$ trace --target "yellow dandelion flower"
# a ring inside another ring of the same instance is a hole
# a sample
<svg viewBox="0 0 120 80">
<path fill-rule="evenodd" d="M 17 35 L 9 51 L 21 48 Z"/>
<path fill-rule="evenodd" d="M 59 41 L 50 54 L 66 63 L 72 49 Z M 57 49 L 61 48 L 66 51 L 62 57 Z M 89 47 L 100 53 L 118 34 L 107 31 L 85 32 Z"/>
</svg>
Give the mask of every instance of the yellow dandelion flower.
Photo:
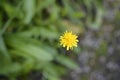
<svg viewBox="0 0 120 80">
<path fill-rule="evenodd" d="M 78 40 L 77 37 L 79 37 L 71 32 L 73 31 L 69 32 L 67 31 L 61 36 L 60 37 L 60 46 L 61 44 L 64 48 L 65 46 L 67 50 L 74 48 L 72 47 L 77 47 Z"/>
</svg>

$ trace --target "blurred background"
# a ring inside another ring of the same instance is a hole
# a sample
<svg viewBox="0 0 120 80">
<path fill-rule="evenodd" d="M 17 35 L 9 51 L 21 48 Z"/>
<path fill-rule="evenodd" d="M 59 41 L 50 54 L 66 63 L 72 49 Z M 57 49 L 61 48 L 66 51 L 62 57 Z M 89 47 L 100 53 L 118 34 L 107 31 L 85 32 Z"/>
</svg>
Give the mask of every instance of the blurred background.
<svg viewBox="0 0 120 80">
<path fill-rule="evenodd" d="M 119 80 L 120 78 L 120 22 L 119 24 L 120 18 L 120 0 L 0 0 L 0 80 Z M 67 51 L 59 45 L 59 36 L 63 34 L 66 30 L 71 31 L 79 36 L 78 38 L 79 40 L 78 47 L 73 49 L 74 50 Z"/>
</svg>

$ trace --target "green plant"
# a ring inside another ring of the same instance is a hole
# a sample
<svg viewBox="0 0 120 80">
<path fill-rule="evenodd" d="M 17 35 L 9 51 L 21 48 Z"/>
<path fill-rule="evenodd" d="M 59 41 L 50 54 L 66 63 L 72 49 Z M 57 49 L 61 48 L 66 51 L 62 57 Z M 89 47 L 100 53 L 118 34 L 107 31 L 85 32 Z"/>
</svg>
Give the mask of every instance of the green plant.
<svg viewBox="0 0 120 80">
<path fill-rule="evenodd" d="M 0 5 L 0 60 L 0 74 L 7 76 L 12 80 L 12 79 L 16 79 L 16 77 L 20 75 L 24 75 L 32 71 L 32 70 L 36 70 L 40 71 L 43 75 L 43 79 L 54 80 L 60 80 L 60 77 L 66 73 L 66 69 L 68 68 L 70 69 L 74 69 L 78 67 L 69 57 L 62 55 L 64 54 L 63 52 L 65 51 L 59 51 L 59 44 L 58 40 L 61 33 L 67 29 L 63 23 L 65 19 L 66 18 L 70 19 L 68 20 L 69 22 L 81 25 L 83 24 L 81 20 L 79 19 L 84 18 L 85 18 L 85 12 L 81 10 L 77 3 L 73 1 L 73 4 L 67 0 L 61 0 L 61 2 L 58 1 L 60 0 L 8 0 L 1 0 Z M 82 0 L 78 0 L 78 2 L 80 1 L 84 3 Z M 78 27 L 79 30 L 82 27 Z M 73 5 L 75 6 L 70 6 Z"/>
</svg>

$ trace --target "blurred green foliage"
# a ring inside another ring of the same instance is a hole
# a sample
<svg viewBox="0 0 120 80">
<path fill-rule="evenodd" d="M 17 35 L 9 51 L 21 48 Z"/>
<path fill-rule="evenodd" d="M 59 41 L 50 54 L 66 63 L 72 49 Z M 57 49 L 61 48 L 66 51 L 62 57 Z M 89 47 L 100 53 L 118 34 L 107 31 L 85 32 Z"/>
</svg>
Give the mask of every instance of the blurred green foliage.
<svg viewBox="0 0 120 80">
<path fill-rule="evenodd" d="M 43 80 L 60 80 L 61 76 L 66 74 L 67 70 L 66 71 L 67 68 L 72 69 L 74 69 L 78 67 L 70 58 L 64 55 L 65 54 L 64 50 L 60 49 L 59 46 L 59 37 L 61 33 L 67 29 L 66 25 L 64 25 L 64 20 L 66 20 L 70 23 L 73 23 L 79 25 L 79 26 L 74 27 L 74 30 L 72 27 L 73 32 L 76 32 L 76 27 L 78 31 L 78 34 L 82 32 L 84 23 L 85 24 L 93 26 L 91 27 L 99 28 L 101 21 L 102 11 L 101 0 L 95 0 L 97 1 L 91 0 L 75 0 L 77 1 L 71 0 L 20 0 L 1 0 L 0 3 L 0 60 L 0 74 L 8 77 L 12 80 L 16 79 L 17 76 L 21 75 L 25 75 L 32 71 L 33 70 L 37 70 L 41 72 L 43 76 Z M 98 7 L 97 8 L 95 12 L 96 16 L 92 15 L 93 4 Z M 79 48 L 77 50 L 76 48 L 78 54 L 80 52 Z M 81 7 L 84 5 L 85 9 Z M 85 19 L 85 23 L 84 20 L 81 19 Z"/>
</svg>

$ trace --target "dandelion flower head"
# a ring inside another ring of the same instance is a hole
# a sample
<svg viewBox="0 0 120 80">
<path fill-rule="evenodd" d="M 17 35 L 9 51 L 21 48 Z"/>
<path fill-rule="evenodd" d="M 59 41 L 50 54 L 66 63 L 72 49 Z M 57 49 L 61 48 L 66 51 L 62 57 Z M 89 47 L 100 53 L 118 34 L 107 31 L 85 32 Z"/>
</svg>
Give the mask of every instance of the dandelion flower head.
<svg viewBox="0 0 120 80">
<path fill-rule="evenodd" d="M 71 32 L 73 31 L 68 32 L 67 30 L 61 37 L 60 35 L 60 46 L 61 44 L 64 48 L 65 46 L 67 50 L 69 50 L 73 48 L 73 47 L 77 47 L 78 40 L 77 37 L 79 37 Z"/>
</svg>

